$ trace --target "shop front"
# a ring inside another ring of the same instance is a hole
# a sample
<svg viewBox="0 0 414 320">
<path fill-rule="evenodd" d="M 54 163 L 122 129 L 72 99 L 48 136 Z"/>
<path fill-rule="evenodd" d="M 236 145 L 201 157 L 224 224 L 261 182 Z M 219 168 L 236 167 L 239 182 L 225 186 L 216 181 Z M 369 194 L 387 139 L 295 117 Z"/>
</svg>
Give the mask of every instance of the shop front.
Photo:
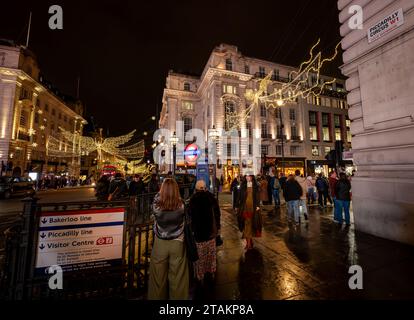
<svg viewBox="0 0 414 320">
<path fill-rule="evenodd" d="M 326 176 L 328 176 L 330 172 L 334 171 L 336 167 L 334 163 L 332 161 L 324 160 L 308 160 L 307 163 L 307 174 L 313 174 L 317 175 L 321 173 L 325 175 Z M 352 174 L 355 169 L 355 167 L 352 160 L 347 160 L 345 161 L 341 161 L 340 166 L 340 171 L 344 171 L 348 175 L 352 175 Z"/>
<path fill-rule="evenodd" d="M 266 165 L 270 166 L 274 166 L 278 173 L 279 174 L 283 172 L 286 176 L 290 175 L 294 175 L 296 170 L 300 171 L 301 175 L 304 175 L 306 171 L 305 170 L 305 158 L 285 158 L 284 157 L 283 162 L 281 158 L 267 158 L 266 161 Z"/>
</svg>

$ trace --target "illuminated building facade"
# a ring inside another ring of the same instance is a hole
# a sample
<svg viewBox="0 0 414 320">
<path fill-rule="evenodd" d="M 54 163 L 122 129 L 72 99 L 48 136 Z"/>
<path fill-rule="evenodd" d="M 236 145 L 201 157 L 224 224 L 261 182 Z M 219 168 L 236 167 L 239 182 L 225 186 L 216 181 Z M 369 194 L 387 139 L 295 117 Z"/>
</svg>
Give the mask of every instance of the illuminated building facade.
<svg viewBox="0 0 414 320">
<path fill-rule="evenodd" d="M 257 154 L 270 165 L 276 165 L 279 169 L 284 167 L 285 173 L 292 173 L 296 169 L 313 172 L 328 171 L 328 161 L 324 158 L 335 146 L 335 141 L 344 140 L 346 149 L 350 149 L 351 137 L 350 133 L 344 81 L 337 80 L 336 83 L 328 85 L 323 95 L 310 97 L 306 99 L 298 99 L 296 103 L 291 103 L 275 109 L 261 105 L 254 109 L 247 119 L 241 118 L 239 125 L 239 131 L 236 136 L 244 137 L 242 132 L 249 132 L 250 141 L 245 151 L 241 150 L 235 155 L 230 142 L 218 147 L 218 158 L 225 153 L 233 159 L 219 162 L 217 176 L 229 177 L 248 171 L 259 173 L 261 166 L 256 166 L 252 163 L 243 163 L 240 156 L 242 152 L 252 154 L 252 138 L 253 134 L 261 138 L 261 149 Z M 184 125 L 184 133 L 193 128 L 204 130 L 206 141 L 208 130 L 214 127 L 219 130 L 227 130 L 228 124 L 226 118 L 228 113 L 242 113 L 251 103 L 245 99 L 246 90 L 257 89 L 261 79 L 273 71 L 270 87 L 274 88 L 289 81 L 290 74 L 295 68 L 242 55 L 236 46 L 222 44 L 213 50 L 203 71 L 201 76 L 191 76 L 170 71 L 167 77 L 159 126 L 172 132 L 180 130 L 176 126 L 176 121 L 182 121 Z M 169 171 L 170 167 L 160 165 L 161 171 Z M 326 83 L 333 78 L 322 76 Z M 316 79 L 309 78 L 310 83 Z M 190 139 L 183 144 L 191 143 Z M 282 155 L 282 139 L 283 141 L 283 158 Z M 179 167 L 181 162 L 177 161 Z"/>
<path fill-rule="evenodd" d="M 87 122 L 82 118 L 83 107 L 80 101 L 61 95 L 48 83 L 43 80 L 34 54 L 29 50 L 6 41 L 0 41 L 0 161 L 3 165 L 1 169 L 3 175 L 21 175 L 29 171 L 40 173 L 55 173 L 64 172 L 71 175 L 78 175 L 80 168 L 80 159 L 56 157 L 49 157 L 47 152 L 48 140 L 50 136 L 60 138 L 59 126 L 69 131 L 82 133 L 83 126 Z M 72 148 L 77 144 L 73 141 L 69 142 L 62 139 L 62 149 Z"/>
</svg>

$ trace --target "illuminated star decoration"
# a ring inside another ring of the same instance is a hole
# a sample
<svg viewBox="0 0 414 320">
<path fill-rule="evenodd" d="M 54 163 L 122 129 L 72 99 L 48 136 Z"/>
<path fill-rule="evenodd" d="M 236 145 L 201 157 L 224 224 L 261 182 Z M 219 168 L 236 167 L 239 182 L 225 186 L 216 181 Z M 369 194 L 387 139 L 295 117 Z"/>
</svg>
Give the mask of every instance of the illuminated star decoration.
<svg viewBox="0 0 414 320">
<path fill-rule="evenodd" d="M 35 130 L 32 128 L 31 127 L 28 131 L 29 136 L 35 135 L 36 134 L 36 130 Z"/>
<path fill-rule="evenodd" d="M 45 126 L 43 125 L 41 125 L 40 128 L 41 130 L 45 130 Z"/>
<path fill-rule="evenodd" d="M 259 82 L 259 89 L 250 89 L 246 90 L 245 99 L 251 103 L 246 109 L 238 114 L 229 115 L 228 120 L 226 118 L 226 123 L 229 131 L 240 128 L 242 122 L 247 120 L 254 109 L 260 105 L 264 105 L 266 109 L 273 108 L 275 109 L 286 104 L 296 102 L 299 97 L 306 99 L 311 96 L 319 97 L 327 86 L 334 83 L 336 79 L 325 82 L 321 79 L 321 70 L 324 65 L 334 60 L 337 56 L 340 43 L 336 45 L 334 54 L 328 58 L 322 58 L 322 52 L 313 53 L 320 42 L 319 38 L 317 42 L 310 50 L 309 55 L 309 59 L 301 63 L 297 71 L 290 72 L 289 77 L 289 81 L 285 83 L 271 80 L 273 72 L 271 72 Z M 268 87 L 272 84 L 275 86 L 272 93 L 268 93 Z"/>
</svg>

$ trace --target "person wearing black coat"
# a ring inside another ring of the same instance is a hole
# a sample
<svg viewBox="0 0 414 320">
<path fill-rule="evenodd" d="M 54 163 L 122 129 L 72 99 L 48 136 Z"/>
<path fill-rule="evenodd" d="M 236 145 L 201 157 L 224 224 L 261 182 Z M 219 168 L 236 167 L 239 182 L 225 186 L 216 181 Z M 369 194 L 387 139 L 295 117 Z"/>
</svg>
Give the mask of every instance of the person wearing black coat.
<svg viewBox="0 0 414 320">
<path fill-rule="evenodd" d="M 128 195 L 127 185 L 125 180 L 120 173 L 116 173 L 115 175 L 115 179 L 110 182 L 109 187 L 109 194 L 113 200 L 119 199 L 124 197 Z"/>
<path fill-rule="evenodd" d="M 196 277 L 201 282 L 204 278 L 205 274 L 209 274 L 214 275 L 216 271 L 216 237 L 218 236 L 220 228 L 220 220 L 221 214 L 219 205 L 213 194 L 208 191 L 204 180 L 199 180 L 196 184 L 196 190 L 189 200 L 188 212 L 191 219 L 191 225 L 194 236 L 196 242 L 199 259 L 194 264 L 194 269 Z"/>
<path fill-rule="evenodd" d="M 144 193 L 145 189 L 145 186 L 140 176 L 136 174 L 131 182 L 129 186 L 129 196 L 136 196 Z"/>
<path fill-rule="evenodd" d="M 98 201 L 104 201 L 108 200 L 109 190 L 109 186 L 110 182 L 109 181 L 108 176 L 104 175 L 98 180 L 98 182 L 96 186 L 96 193 L 95 195 Z"/>
<path fill-rule="evenodd" d="M 349 226 L 350 224 L 350 216 L 351 186 L 351 182 L 347 179 L 346 174 L 342 172 L 339 180 L 336 184 L 335 190 L 336 198 L 338 206 L 338 216 L 341 220 L 336 222 L 342 225 L 343 213 L 344 211 L 346 225 Z"/>
<path fill-rule="evenodd" d="M 285 185 L 284 194 L 285 198 L 287 202 L 288 218 L 289 223 L 293 220 L 297 226 L 300 222 L 300 214 L 299 205 L 300 199 L 303 194 L 303 190 L 299 183 L 296 180 L 294 175 L 290 175 L 287 180 Z"/>
</svg>

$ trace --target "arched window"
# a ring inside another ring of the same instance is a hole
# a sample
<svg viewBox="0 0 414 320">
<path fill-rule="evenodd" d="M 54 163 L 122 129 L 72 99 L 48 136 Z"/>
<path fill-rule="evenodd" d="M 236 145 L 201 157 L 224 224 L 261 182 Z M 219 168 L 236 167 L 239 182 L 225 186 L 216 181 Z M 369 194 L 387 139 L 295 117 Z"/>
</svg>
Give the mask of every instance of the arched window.
<svg viewBox="0 0 414 320">
<path fill-rule="evenodd" d="M 226 70 L 231 71 L 232 71 L 233 67 L 232 69 L 232 61 L 229 57 L 227 60 L 226 58 Z"/>
<path fill-rule="evenodd" d="M 184 84 L 184 90 L 186 91 L 190 91 L 190 83 L 186 82 Z"/>
</svg>

